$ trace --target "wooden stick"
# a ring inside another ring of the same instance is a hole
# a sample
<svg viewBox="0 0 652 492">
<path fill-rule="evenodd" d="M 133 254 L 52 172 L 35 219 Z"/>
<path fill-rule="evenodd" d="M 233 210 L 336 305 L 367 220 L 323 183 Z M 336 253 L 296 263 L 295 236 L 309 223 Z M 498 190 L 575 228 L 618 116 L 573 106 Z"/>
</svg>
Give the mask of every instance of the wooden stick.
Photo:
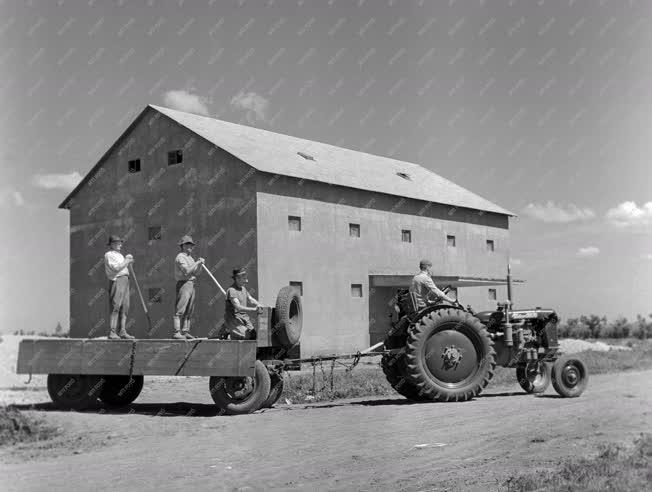
<svg viewBox="0 0 652 492">
<path fill-rule="evenodd" d="M 365 354 L 371 352 L 380 347 L 384 345 L 384 342 L 380 342 L 360 352 L 361 354 Z"/>
<path fill-rule="evenodd" d="M 202 263 L 203 268 L 218 287 L 222 294 L 226 296 L 226 292 L 208 268 Z"/>
<path fill-rule="evenodd" d="M 144 311 L 148 322 L 150 333 L 152 330 L 152 322 L 145 302 L 142 293 L 136 276 L 132 266 L 129 264 L 128 268 L 134 280 L 135 285 Z"/>
</svg>

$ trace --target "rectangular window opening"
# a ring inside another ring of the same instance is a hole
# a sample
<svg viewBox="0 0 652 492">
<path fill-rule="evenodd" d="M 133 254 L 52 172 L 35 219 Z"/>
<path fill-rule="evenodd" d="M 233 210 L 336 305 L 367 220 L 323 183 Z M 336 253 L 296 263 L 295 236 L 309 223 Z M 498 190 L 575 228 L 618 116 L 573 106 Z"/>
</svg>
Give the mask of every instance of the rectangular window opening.
<svg viewBox="0 0 652 492">
<path fill-rule="evenodd" d="M 486 240 L 486 245 L 487 251 L 488 251 L 492 252 L 495 251 L 495 245 L 494 240 Z"/>
<path fill-rule="evenodd" d="M 162 237 L 161 232 L 162 231 L 161 226 L 153 226 L 148 228 L 148 237 L 149 241 L 161 240 Z"/>
<path fill-rule="evenodd" d="M 411 243 L 412 241 L 411 234 L 411 230 L 402 230 L 402 242 Z"/>
<path fill-rule="evenodd" d="M 351 284 L 351 295 L 352 297 L 361 298 L 363 295 L 362 288 L 362 284 Z"/>
<path fill-rule="evenodd" d="M 291 281 L 290 280 L 289 285 L 297 290 L 300 296 L 303 296 L 303 289 L 302 282 L 300 281 Z"/>
<path fill-rule="evenodd" d="M 456 237 L 453 235 L 447 235 L 447 246 L 451 247 L 455 247 L 456 245 Z"/>
<path fill-rule="evenodd" d="M 452 287 L 447 291 L 446 295 L 450 297 L 455 300 L 458 300 L 458 292 L 457 288 L 453 287 Z"/>
<path fill-rule="evenodd" d="M 350 237 L 360 237 L 360 225 L 358 224 L 350 223 L 349 225 L 349 229 Z"/>
<path fill-rule="evenodd" d="M 128 163 L 128 172 L 131 173 L 136 173 L 141 171 L 141 163 L 140 159 L 135 159 L 133 160 L 129 160 Z"/>
<path fill-rule="evenodd" d="M 294 231 L 300 231 L 302 230 L 301 217 L 295 216 L 288 216 L 288 226 L 289 230 Z"/>
<path fill-rule="evenodd" d="M 168 165 L 173 165 L 181 163 L 183 160 L 183 153 L 181 149 L 180 149 L 168 152 Z"/>
<path fill-rule="evenodd" d="M 488 294 L 489 300 L 497 300 L 497 293 L 496 289 L 488 289 Z"/>
<path fill-rule="evenodd" d="M 148 291 L 149 304 L 158 303 L 162 303 L 163 288 L 149 288 Z"/>
</svg>

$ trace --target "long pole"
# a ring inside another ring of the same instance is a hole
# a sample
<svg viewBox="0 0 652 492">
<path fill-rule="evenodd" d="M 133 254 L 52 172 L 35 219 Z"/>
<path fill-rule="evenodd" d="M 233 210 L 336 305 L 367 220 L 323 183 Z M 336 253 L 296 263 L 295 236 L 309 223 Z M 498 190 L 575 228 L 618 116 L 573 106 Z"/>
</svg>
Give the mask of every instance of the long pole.
<svg viewBox="0 0 652 492">
<path fill-rule="evenodd" d="M 211 271 L 202 263 L 202 266 L 209 276 L 217 286 L 223 295 L 226 295 L 226 292 L 217 280 L 213 275 Z"/>
<path fill-rule="evenodd" d="M 131 263 L 128 268 L 134 280 L 135 285 L 144 311 L 148 322 L 150 333 L 152 330 L 152 322 L 145 302 L 142 293 L 136 276 L 132 266 L 131 267 Z"/>
</svg>

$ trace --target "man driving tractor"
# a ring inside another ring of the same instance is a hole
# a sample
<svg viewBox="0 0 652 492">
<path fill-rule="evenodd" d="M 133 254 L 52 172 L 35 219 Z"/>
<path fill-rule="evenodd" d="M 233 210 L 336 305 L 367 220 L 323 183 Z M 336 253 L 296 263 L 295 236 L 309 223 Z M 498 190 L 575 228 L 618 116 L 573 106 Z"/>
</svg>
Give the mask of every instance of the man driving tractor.
<svg viewBox="0 0 652 492">
<path fill-rule="evenodd" d="M 434 301 L 436 298 L 432 300 L 428 298 L 433 295 L 446 301 L 452 304 L 455 304 L 456 300 L 448 296 L 436 286 L 431 277 L 432 261 L 423 258 L 420 262 L 420 272 L 413 277 L 409 290 L 409 291 L 415 295 L 418 309 L 425 307 L 430 302 Z"/>
</svg>

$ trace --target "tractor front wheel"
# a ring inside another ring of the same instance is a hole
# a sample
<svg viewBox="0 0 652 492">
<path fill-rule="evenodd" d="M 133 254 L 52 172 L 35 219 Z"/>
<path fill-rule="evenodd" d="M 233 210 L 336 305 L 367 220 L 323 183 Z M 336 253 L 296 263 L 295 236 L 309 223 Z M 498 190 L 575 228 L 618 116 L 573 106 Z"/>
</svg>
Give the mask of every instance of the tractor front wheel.
<svg viewBox="0 0 652 492">
<path fill-rule="evenodd" d="M 563 397 L 577 397 L 581 395 L 586 388 L 588 381 L 588 371 L 585 365 L 581 360 L 569 355 L 561 357 L 554 362 L 552 369 L 552 383 L 554 388 L 559 395 Z"/>
<path fill-rule="evenodd" d="M 516 371 L 517 379 L 519 384 L 523 390 L 530 394 L 539 394 L 545 392 L 551 382 L 551 368 L 550 364 L 541 361 L 537 361 L 517 366 Z"/>
<path fill-rule="evenodd" d="M 270 376 L 265 366 L 261 361 L 257 360 L 255 364 L 255 373 L 253 377 L 225 377 L 211 376 L 209 382 L 209 388 L 211 396 L 215 403 L 221 411 L 228 415 L 247 414 L 252 413 L 261 408 L 263 404 L 270 394 Z"/>
</svg>

